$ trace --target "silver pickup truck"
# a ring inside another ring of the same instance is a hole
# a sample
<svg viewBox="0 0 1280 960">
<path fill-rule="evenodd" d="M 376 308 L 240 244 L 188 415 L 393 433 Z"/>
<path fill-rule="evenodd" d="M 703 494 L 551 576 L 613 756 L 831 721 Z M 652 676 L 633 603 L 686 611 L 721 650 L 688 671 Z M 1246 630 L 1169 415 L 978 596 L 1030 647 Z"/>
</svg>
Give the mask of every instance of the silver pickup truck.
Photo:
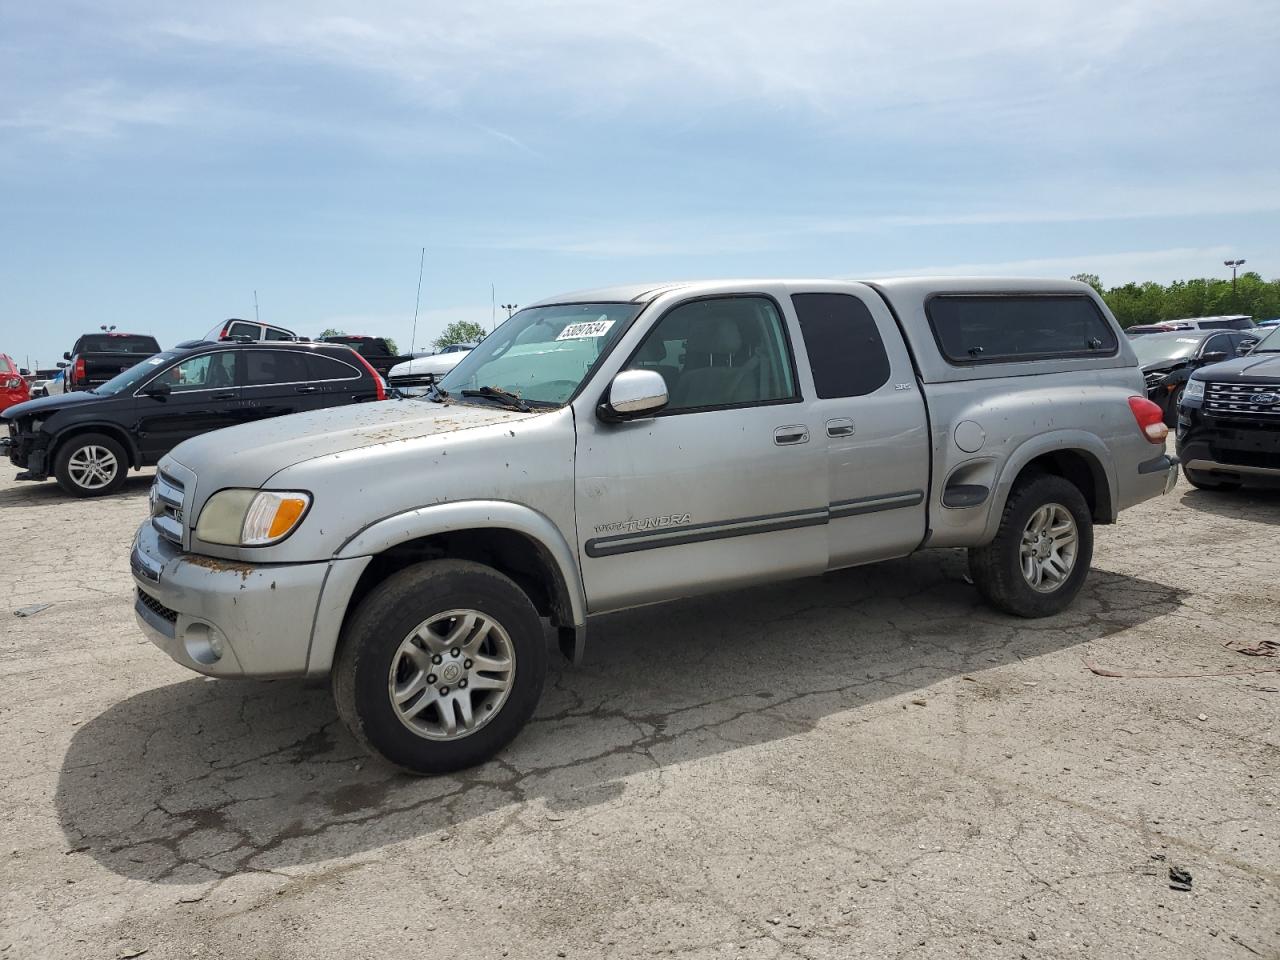
<svg viewBox="0 0 1280 960">
<path fill-rule="evenodd" d="M 1160 409 L 1148 401 L 1135 356 L 1102 301 L 1084 284 L 1060 281 L 915 279 L 874 282 L 704 282 L 605 289 L 552 298 L 519 311 L 459 363 L 427 397 L 305 413 L 219 431 L 187 441 L 162 460 L 132 554 L 137 620 L 146 634 L 176 661 L 207 676 L 330 677 L 339 713 L 362 744 L 410 772 L 438 773 L 485 761 L 513 738 L 533 713 L 545 679 L 548 620 L 569 658 L 581 658 L 589 616 L 623 608 L 894 558 L 928 547 L 968 547 L 973 584 L 994 607 L 1015 615 L 1039 618 L 1063 610 L 1080 590 L 1091 562 L 1094 524 L 1112 524 L 1121 510 L 1170 490 L 1176 477 Z"/>
</svg>

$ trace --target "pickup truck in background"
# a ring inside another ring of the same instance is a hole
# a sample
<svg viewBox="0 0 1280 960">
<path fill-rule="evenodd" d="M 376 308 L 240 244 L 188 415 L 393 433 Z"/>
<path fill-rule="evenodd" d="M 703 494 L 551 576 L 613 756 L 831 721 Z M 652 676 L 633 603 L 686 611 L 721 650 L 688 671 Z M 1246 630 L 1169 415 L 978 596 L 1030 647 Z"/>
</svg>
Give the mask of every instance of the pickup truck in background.
<svg viewBox="0 0 1280 960">
<path fill-rule="evenodd" d="M 708 282 L 614 288 L 553 298 L 520 310 L 459 362 L 425 398 L 328 410 L 238 427 L 182 443 L 159 463 L 151 512 L 132 545 L 136 617 L 144 633 L 176 661 L 207 676 L 329 677 L 339 713 L 361 743 L 403 769 L 434 774 L 484 762 L 518 734 L 538 703 L 547 666 L 542 619 L 557 630 L 562 651 L 576 662 L 583 656 L 587 618 L 631 606 L 827 572 L 936 547 L 967 547 L 974 586 L 995 609 L 1026 618 L 1055 615 L 1079 594 L 1091 564 L 1095 524 L 1113 524 L 1122 510 L 1169 491 L 1177 479 L 1160 408 L 1150 402 L 1129 341 L 1092 288 L 1070 281 L 917 279 L 912 280 Z"/>
<path fill-rule="evenodd" d="M 411 397 L 426 394 L 432 385 L 455 367 L 465 355 L 475 348 L 473 344 L 451 344 L 432 354 L 414 356 L 392 367 L 387 378 L 389 384 L 400 396 Z"/>
<path fill-rule="evenodd" d="M 66 392 L 90 390 L 114 378 L 143 360 L 160 352 L 160 346 L 153 336 L 126 333 L 106 332 L 85 334 L 78 338 L 72 350 L 62 355 L 66 361 Z"/>
<path fill-rule="evenodd" d="M 341 334 L 321 337 L 319 341 L 330 343 L 345 345 L 359 353 L 374 369 L 385 380 L 389 375 L 391 368 L 410 359 L 410 357 L 394 354 L 387 340 L 379 337 Z"/>
</svg>

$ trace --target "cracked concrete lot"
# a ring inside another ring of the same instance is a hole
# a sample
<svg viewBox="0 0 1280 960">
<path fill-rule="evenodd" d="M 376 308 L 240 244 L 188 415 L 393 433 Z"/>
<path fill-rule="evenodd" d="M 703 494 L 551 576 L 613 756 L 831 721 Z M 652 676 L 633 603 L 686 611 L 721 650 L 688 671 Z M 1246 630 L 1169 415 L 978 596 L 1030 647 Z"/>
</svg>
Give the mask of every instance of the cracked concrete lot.
<svg viewBox="0 0 1280 960">
<path fill-rule="evenodd" d="M 103 501 L 72 501 L 50 485 L 15 484 L 6 470 L 0 493 L 5 614 L 0 619 L 3 891 L 0 958 L 384 957 L 956 958 L 1280 957 L 1280 676 L 1278 659 L 1243 656 L 1223 644 L 1276 637 L 1280 493 L 1208 494 L 1181 486 L 1099 531 L 1095 568 L 1074 610 L 1048 621 L 1022 622 L 986 610 L 964 580 L 963 554 L 947 550 L 815 579 L 632 611 L 593 622 L 587 664 L 575 670 L 555 661 L 537 718 L 500 760 L 459 776 L 414 780 L 362 755 L 337 720 L 327 689 L 295 683 L 209 682 L 178 667 L 142 639 L 133 622 L 128 544 L 146 512 L 146 474 Z M 1085 662 L 1110 671 L 1196 677 L 1118 678 L 1093 674 Z M 1190 891 L 1170 889 L 1171 866 L 1191 872 Z M 8 612 L 38 602 L 53 606 L 24 619 Z"/>
</svg>

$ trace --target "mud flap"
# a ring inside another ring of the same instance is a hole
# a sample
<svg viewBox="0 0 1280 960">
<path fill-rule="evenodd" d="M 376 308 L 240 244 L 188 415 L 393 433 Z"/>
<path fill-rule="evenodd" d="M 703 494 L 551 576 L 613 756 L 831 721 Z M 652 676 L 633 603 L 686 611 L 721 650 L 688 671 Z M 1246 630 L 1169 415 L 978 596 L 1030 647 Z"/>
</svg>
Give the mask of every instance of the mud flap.
<svg viewBox="0 0 1280 960">
<path fill-rule="evenodd" d="M 575 666 L 581 664 L 585 653 L 586 637 L 586 625 L 576 626 L 563 626 L 558 628 L 558 641 L 561 652 L 568 661 Z"/>
</svg>

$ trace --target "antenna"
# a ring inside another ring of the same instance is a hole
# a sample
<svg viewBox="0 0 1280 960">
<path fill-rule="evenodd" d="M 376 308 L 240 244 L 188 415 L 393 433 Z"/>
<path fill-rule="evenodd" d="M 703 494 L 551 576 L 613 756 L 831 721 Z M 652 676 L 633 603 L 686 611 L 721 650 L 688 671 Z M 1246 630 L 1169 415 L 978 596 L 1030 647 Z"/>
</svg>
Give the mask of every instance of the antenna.
<svg viewBox="0 0 1280 960">
<path fill-rule="evenodd" d="M 491 281 L 491 330 L 496 326 L 496 298 L 494 285 Z"/>
<path fill-rule="evenodd" d="M 416 328 L 418 317 L 424 264 L 425 258 L 425 247 L 423 247 L 420 256 L 420 267 L 413 322 L 413 328 L 411 338 L 411 343 L 410 354 L 414 353 L 416 342 Z"/>
<path fill-rule="evenodd" d="M 256 288 L 254 291 L 255 318 L 255 322 L 259 322 L 259 317 L 258 298 Z"/>
</svg>

